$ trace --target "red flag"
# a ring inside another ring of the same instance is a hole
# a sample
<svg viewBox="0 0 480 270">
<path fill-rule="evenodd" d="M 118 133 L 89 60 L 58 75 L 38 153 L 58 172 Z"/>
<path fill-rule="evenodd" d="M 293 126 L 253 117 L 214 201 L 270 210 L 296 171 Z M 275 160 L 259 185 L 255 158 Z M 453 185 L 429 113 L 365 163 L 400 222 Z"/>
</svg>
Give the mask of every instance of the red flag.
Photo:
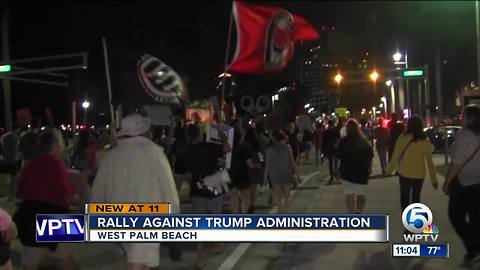
<svg viewBox="0 0 480 270">
<path fill-rule="evenodd" d="M 233 6 L 233 10 L 236 23 L 237 35 L 237 46 L 234 59 L 228 68 L 229 71 L 245 73 L 262 73 L 270 71 L 277 71 L 283 69 L 293 57 L 294 42 L 301 40 L 314 40 L 319 38 L 319 34 L 315 30 L 306 20 L 301 17 L 293 15 L 282 8 L 253 5 L 235 1 Z"/>
</svg>

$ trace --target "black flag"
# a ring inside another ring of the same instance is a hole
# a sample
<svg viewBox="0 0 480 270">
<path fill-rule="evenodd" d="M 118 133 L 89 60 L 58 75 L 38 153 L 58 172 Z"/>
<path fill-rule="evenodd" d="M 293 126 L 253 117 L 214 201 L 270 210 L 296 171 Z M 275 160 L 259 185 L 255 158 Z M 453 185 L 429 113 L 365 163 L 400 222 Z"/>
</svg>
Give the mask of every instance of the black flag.
<svg viewBox="0 0 480 270">
<path fill-rule="evenodd" d="M 176 71 L 159 59 L 145 51 L 118 46 L 115 44 L 108 44 L 108 51 L 110 74 L 112 86 L 112 103 L 117 104 L 136 106 L 149 105 L 167 105 L 180 106 L 187 98 L 187 93 L 185 85 L 181 78 Z"/>
</svg>

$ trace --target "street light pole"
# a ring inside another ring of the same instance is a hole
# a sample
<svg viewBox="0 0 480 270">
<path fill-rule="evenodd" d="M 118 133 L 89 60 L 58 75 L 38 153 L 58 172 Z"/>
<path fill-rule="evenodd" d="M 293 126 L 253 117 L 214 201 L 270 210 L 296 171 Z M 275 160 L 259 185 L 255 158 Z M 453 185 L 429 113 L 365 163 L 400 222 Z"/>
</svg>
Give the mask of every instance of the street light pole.
<svg viewBox="0 0 480 270">
<path fill-rule="evenodd" d="M 407 108 L 411 108 L 411 100 L 409 88 L 409 81 L 410 80 L 406 79 L 406 106 Z M 409 66 L 408 63 L 408 45 L 406 41 L 402 39 L 400 41 L 404 43 L 405 49 L 405 67 L 407 70 Z"/>
</svg>

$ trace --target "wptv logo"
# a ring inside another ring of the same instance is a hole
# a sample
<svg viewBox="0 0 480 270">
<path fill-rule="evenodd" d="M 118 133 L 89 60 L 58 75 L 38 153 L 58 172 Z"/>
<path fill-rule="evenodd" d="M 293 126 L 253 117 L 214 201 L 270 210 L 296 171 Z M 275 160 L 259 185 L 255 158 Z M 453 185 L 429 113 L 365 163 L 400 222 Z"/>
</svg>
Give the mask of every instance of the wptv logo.
<svg viewBox="0 0 480 270">
<path fill-rule="evenodd" d="M 85 242 L 85 215 L 52 215 L 42 214 L 36 216 L 36 242 Z"/>
<path fill-rule="evenodd" d="M 437 226 L 433 224 L 433 216 L 431 211 L 426 205 L 419 203 L 414 203 L 405 208 L 402 214 L 402 222 L 404 226 L 411 234 L 403 234 L 405 242 L 418 242 L 422 241 L 427 242 L 430 240 L 434 243 L 438 238 L 439 230 Z"/>
</svg>

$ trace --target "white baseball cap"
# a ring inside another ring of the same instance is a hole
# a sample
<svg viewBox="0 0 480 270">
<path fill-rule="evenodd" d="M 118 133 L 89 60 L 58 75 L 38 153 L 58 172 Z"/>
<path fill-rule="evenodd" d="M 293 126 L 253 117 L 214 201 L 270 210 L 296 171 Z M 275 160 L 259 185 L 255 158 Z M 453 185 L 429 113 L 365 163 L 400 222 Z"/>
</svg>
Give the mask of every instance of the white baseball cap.
<svg viewBox="0 0 480 270">
<path fill-rule="evenodd" d="M 117 133 L 117 137 L 130 136 L 136 136 L 141 135 L 148 131 L 151 125 L 151 120 L 148 116 L 144 117 L 137 113 L 133 114 L 131 114 L 123 118 L 121 122 L 121 128 Z"/>
</svg>

